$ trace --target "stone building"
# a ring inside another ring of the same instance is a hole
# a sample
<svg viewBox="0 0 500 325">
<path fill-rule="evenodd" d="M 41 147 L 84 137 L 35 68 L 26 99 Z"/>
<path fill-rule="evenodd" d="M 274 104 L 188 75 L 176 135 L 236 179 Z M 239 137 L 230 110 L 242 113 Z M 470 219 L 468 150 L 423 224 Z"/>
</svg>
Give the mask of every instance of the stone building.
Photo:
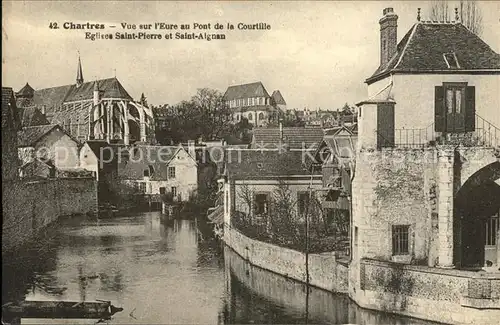
<svg viewBox="0 0 500 325">
<path fill-rule="evenodd" d="M 243 117 L 248 119 L 248 121 L 257 127 L 265 126 L 271 121 L 278 117 L 282 107 L 286 107 L 286 103 L 278 89 L 274 91 L 271 97 L 261 82 L 252 83 L 232 86 L 229 86 L 224 95 L 224 100 L 233 113 L 233 117 L 234 121 L 239 122 Z"/>
<path fill-rule="evenodd" d="M 152 110 L 138 102 L 134 101 L 116 77 L 86 82 L 84 81 L 82 65 L 79 58 L 75 84 L 35 90 L 28 84 L 18 92 L 19 109 L 39 117 L 35 119 L 40 120 L 38 112 L 33 112 L 35 108 L 47 119 L 50 124 L 58 124 L 69 134 L 81 142 L 98 139 L 123 143 L 127 145 L 135 141 L 145 142 L 152 141 L 154 134 L 154 120 Z M 45 124 L 37 121 L 36 125 Z"/>
<path fill-rule="evenodd" d="M 369 98 L 358 104 L 358 147 L 355 173 L 352 185 L 352 259 L 349 271 L 349 295 L 362 307 L 388 311 L 448 323 L 490 323 L 499 317 L 500 250 L 498 221 L 500 206 L 499 113 L 500 55 L 458 21 L 448 22 L 419 21 L 421 16 L 397 45 L 397 17 L 392 8 L 386 8 L 380 21 L 381 60 L 379 68 L 367 81 Z"/>
</svg>

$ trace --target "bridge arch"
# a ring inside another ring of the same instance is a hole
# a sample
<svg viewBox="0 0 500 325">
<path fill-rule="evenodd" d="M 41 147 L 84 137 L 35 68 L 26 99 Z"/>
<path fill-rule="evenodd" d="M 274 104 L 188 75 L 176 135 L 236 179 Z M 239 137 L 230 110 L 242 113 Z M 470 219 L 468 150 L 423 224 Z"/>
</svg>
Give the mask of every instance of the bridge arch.
<svg viewBox="0 0 500 325">
<path fill-rule="evenodd" d="M 456 193 L 454 200 L 454 262 L 457 267 L 466 268 L 480 268 L 488 264 L 499 265 L 498 252 L 499 246 L 498 239 L 498 231 L 500 208 L 500 161 L 497 160 L 481 168 L 475 172 L 467 179 Z"/>
</svg>

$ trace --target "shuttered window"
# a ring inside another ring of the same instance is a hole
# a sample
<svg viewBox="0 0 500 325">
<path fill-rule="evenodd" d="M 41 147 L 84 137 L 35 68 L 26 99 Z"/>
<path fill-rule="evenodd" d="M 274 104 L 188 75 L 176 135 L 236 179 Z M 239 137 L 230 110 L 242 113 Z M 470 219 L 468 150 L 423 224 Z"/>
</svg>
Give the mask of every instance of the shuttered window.
<svg viewBox="0 0 500 325">
<path fill-rule="evenodd" d="M 435 86 L 435 132 L 450 132 L 449 128 L 447 128 L 447 115 L 452 114 L 464 114 L 465 124 L 465 132 L 471 132 L 475 131 L 475 118 L 476 120 L 475 111 L 475 86 L 464 86 L 463 89 L 451 89 L 444 85 L 440 86 Z M 463 96 L 463 91 L 465 91 L 465 96 Z"/>
</svg>

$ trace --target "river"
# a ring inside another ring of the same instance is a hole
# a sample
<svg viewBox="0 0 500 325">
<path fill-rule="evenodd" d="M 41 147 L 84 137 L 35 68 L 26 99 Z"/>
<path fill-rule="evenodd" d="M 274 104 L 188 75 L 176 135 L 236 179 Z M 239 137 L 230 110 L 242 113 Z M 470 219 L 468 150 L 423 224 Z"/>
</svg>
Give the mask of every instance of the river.
<svg viewBox="0 0 500 325">
<path fill-rule="evenodd" d="M 195 220 L 178 220 L 167 226 L 160 223 L 160 214 L 156 212 L 129 215 L 109 220 L 89 220 L 83 217 L 66 220 L 47 230 L 42 239 L 18 253 L 15 259 L 4 260 L 2 264 L 2 303 L 18 299 L 35 300 L 64 300 L 77 301 L 110 300 L 115 306 L 124 307 L 123 311 L 116 314 L 107 322 L 114 324 L 291 324 L 429 324 L 421 321 L 360 309 L 344 295 L 336 295 L 314 288 L 306 289 L 305 285 L 249 265 L 231 250 L 222 246 L 205 232 L 200 231 L 202 224 Z M 22 319 L 23 324 L 39 323 L 94 324 L 96 320 L 68 320 Z"/>
</svg>

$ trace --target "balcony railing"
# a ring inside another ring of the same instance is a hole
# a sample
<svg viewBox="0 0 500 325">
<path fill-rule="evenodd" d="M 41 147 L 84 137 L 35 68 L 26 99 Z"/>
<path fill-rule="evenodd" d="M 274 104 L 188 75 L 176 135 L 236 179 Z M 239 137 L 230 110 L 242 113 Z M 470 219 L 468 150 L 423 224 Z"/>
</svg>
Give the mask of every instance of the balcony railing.
<svg viewBox="0 0 500 325">
<path fill-rule="evenodd" d="M 474 147 L 476 146 L 494 148 L 500 148 L 500 129 L 476 114 L 475 121 L 475 130 L 471 132 L 452 133 L 436 132 L 434 122 L 425 128 L 419 129 L 396 129 L 392 132 L 376 131 L 377 141 L 377 148 L 419 148 L 432 147 L 436 145 L 460 145 L 468 147 Z"/>
</svg>

